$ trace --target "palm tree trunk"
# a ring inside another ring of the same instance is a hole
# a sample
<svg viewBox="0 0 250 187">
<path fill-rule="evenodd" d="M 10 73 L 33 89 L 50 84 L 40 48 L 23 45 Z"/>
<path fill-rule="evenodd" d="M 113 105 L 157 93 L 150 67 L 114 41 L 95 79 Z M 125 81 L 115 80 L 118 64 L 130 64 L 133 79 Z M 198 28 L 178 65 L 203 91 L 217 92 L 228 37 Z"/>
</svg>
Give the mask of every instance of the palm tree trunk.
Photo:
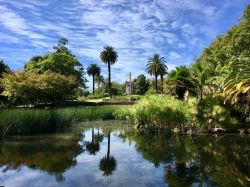
<svg viewBox="0 0 250 187">
<path fill-rule="evenodd" d="M 93 96 L 95 92 L 95 83 L 94 74 L 93 76 Z"/>
<path fill-rule="evenodd" d="M 158 75 L 156 73 L 155 75 L 155 89 L 157 92 L 158 88 L 156 87 L 158 87 L 157 83 L 157 79 Z"/>
<path fill-rule="evenodd" d="M 161 75 L 161 94 L 163 94 L 163 75 Z"/>
<path fill-rule="evenodd" d="M 110 131 L 108 134 L 108 143 L 107 156 L 107 157 L 109 161 L 110 151 Z"/>
<path fill-rule="evenodd" d="M 111 65 L 112 64 L 108 63 L 108 80 L 109 94 L 110 98 L 112 95 L 111 81 Z"/>
</svg>

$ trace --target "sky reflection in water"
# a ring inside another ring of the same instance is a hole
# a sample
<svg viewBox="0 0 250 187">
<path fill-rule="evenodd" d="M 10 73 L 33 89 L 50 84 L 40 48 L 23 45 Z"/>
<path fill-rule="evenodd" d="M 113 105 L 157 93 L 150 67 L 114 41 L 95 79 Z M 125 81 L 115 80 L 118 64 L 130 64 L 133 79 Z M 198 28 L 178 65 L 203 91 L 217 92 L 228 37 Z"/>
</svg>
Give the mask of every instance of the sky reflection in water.
<svg viewBox="0 0 250 187">
<path fill-rule="evenodd" d="M 217 136 L 207 136 L 203 135 L 190 137 L 188 136 L 167 136 L 163 133 L 153 135 L 149 133 L 126 129 L 93 128 L 90 127 L 81 133 L 72 133 L 42 136 L 15 138 L 7 139 L 1 143 L 0 162 L 0 185 L 11 186 L 55 186 L 168 186 L 198 186 L 199 184 L 205 186 L 245 186 L 250 185 L 250 136 L 241 137 L 237 135 Z M 110 137 L 110 150 L 108 150 L 108 141 Z"/>
</svg>

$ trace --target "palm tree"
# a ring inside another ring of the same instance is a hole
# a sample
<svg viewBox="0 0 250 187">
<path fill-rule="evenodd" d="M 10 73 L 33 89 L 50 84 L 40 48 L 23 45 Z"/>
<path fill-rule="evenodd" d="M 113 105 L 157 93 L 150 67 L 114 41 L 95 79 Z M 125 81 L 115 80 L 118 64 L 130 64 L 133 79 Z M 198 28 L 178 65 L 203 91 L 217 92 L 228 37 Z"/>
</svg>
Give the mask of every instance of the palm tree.
<svg viewBox="0 0 250 187">
<path fill-rule="evenodd" d="M 165 63 L 161 63 L 159 66 L 159 73 L 161 80 L 161 92 L 163 95 L 163 81 L 164 75 L 168 74 L 167 73 L 168 68 Z"/>
<path fill-rule="evenodd" d="M 93 77 L 93 95 L 95 91 L 95 76 L 99 76 L 100 74 L 100 70 L 101 72 L 100 68 L 101 67 L 99 67 L 95 64 L 91 64 L 87 69 L 87 71 L 88 75 Z"/>
<path fill-rule="evenodd" d="M 227 71 L 227 73 L 223 82 L 223 92 L 227 100 L 231 102 L 233 104 L 238 102 L 245 103 L 250 106 L 250 68 L 249 64 L 250 58 L 248 57 L 242 57 L 237 60 L 230 63 L 228 67 L 224 67 Z"/>
<path fill-rule="evenodd" d="M 147 66 L 147 71 L 150 75 L 154 75 L 155 77 L 155 88 L 157 92 L 157 80 L 159 74 L 160 76 L 160 74 L 159 70 L 161 66 L 164 67 L 162 66 L 165 62 L 165 61 L 164 57 L 160 57 L 160 55 L 158 54 L 156 54 L 152 57 L 154 58 L 149 58 Z"/>
<path fill-rule="evenodd" d="M 112 175 L 115 170 L 117 166 L 117 162 L 113 156 L 110 156 L 110 132 L 109 130 L 108 137 L 108 143 L 107 154 L 100 160 L 99 167 L 100 170 L 103 171 L 103 175 L 106 176 Z"/>
<path fill-rule="evenodd" d="M 100 57 L 103 63 L 107 64 L 108 66 L 108 83 L 109 91 L 109 95 L 112 96 L 111 79 L 111 65 L 115 64 L 117 62 L 118 58 L 118 54 L 114 49 L 112 46 L 105 46 L 103 51 L 101 52 Z"/>
<path fill-rule="evenodd" d="M 184 99 L 184 95 L 186 91 L 188 91 L 193 94 L 195 94 L 194 85 L 194 83 L 191 77 L 191 75 L 189 69 L 185 66 L 180 66 L 175 68 L 177 69 L 172 71 L 168 73 L 168 78 L 166 84 L 167 82 L 168 89 L 170 93 L 170 94 L 175 95 L 180 99 Z"/>
<path fill-rule="evenodd" d="M 195 62 L 197 63 L 194 63 L 191 69 L 193 76 L 195 84 L 195 86 L 197 90 L 198 101 L 202 100 L 203 98 L 204 86 L 208 85 L 207 81 L 208 79 L 208 75 L 206 69 L 205 70 L 200 62 Z"/>
</svg>

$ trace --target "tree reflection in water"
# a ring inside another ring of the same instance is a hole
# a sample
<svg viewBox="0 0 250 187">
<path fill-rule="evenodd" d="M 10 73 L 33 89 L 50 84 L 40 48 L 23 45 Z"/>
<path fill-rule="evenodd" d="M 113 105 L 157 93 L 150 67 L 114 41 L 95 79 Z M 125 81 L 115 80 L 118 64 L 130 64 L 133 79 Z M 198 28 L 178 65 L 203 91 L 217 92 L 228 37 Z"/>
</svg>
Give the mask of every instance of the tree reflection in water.
<svg viewBox="0 0 250 187">
<path fill-rule="evenodd" d="M 65 179 L 63 173 L 68 169 L 75 166 L 77 164 L 76 160 L 76 156 L 80 154 L 84 151 L 81 145 L 77 143 L 84 137 L 80 132 L 79 134 L 67 135 L 60 136 L 30 137 L 19 139 L 17 141 L 13 141 L 13 137 L 9 142 L 8 140 L 1 142 L 0 161 L 0 166 L 4 166 L 2 172 L 4 173 L 10 170 L 18 170 L 22 168 L 20 167 L 26 166 L 30 168 L 37 169 L 44 171 L 51 175 L 54 175 L 57 181 L 64 181 Z"/>
<path fill-rule="evenodd" d="M 99 167 L 100 170 L 103 171 L 103 175 L 105 176 L 109 176 L 113 174 L 113 173 L 116 169 L 117 165 L 117 163 L 116 159 L 112 156 L 110 156 L 110 130 L 108 133 L 108 140 L 107 155 L 106 155 L 100 160 Z"/>
<path fill-rule="evenodd" d="M 90 155 L 94 155 L 98 152 L 100 151 L 100 145 L 99 141 L 97 141 L 94 137 L 94 127 L 92 127 L 92 137 L 91 142 L 86 142 L 86 148 Z"/>
<path fill-rule="evenodd" d="M 131 167 L 131 170 L 124 173 L 126 181 L 127 174 L 132 179 L 141 175 L 142 170 L 138 170 L 137 166 L 144 164 L 146 160 L 154 164 L 155 168 L 149 167 L 145 174 L 145 178 L 151 178 L 153 173 L 158 172 L 162 172 L 162 176 L 155 180 L 161 183 L 165 181 L 168 185 L 173 187 L 184 186 L 220 186 L 224 187 L 239 186 L 250 186 L 250 136 L 244 136 L 240 137 L 236 135 L 195 135 L 191 136 L 183 135 L 168 134 L 164 132 L 157 132 L 153 134 L 148 131 L 137 131 L 129 128 L 120 130 L 115 128 L 112 134 L 109 128 L 103 126 L 102 130 L 97 129 L 97 134 L 94 129 L 84 129 L 88 132 L 92 133 L 91 139 L 88 143 L 94 143 L 98 144 L 99 148 L 87 148 L 83 133 L 71 134 L 38 136 L 6 139 L 0 142 L 0 167 L 3 173 L 13 170 L 19 171 L 24 167 L 32 168 L 27 173 L 37 170 L 43 171 L 55 177 L 56 181 L 82 181 L 82 178 L 86 177 L 86 182 L 91 176 L 94 178 L 88 181 L 97 180 L 95 172 L 98 166 L 104 177 L 111 176 L 117 168 L 117 161 L 111 154 L 111 139 L 116 142 L 117 156 L 118 159 L 131 156 L 135 157 L 136 163 L 121 159 L 120 165 L 121 169 L 126 169 Z M 106 144 L 101 144 L 104 138 L 103 134 L 107 135 L 108 142 L 106 155 L 101 159 L 97 156 L 90 155 L 89 153 L 97 153 L 101 146 L 106 146 Z M 75 158 L 86 150 L 86 153 L 79 157 L 80 162 L 78 163 Z M 123 173 L 117 172 L 118 179 L 122 179 Z M 111 181 L 117 180 L 117 177 L 112 177 Z M 8 178 L 9 172 L 2 178 Z M 65 174 L 72 167 L 73 168 L 70 172 Z M 78 172 L 82 175 L 75 176 Z M 79 167 L 74 167 L 76 163 Z M 12 176 L 17 176 L 14 172 Z M 128 149 L 129 145 L 133 146 Z M 118 151 L 126 149 L 126 151 Z M 68 176 L 69 173 L 73 174 Z M 129 183 L 132 181 L 125 182 Z"/>
<path fill-rule="evenodd" d="M 222 135 L 218 136 L 208 135 L 198 135 L 194 136 L 178 135 L 169 135 L 163 132 L 160 132 L 153 135 L 149 132 L 145 131 L 130 131 L 125 133 L 122 137 L 126 138 L 130 141 L 135 141 L 135 146 L 138 152 L 142 152 L 143 158 L 153 163 L 157 168 L 161 165 L 165 167 L 165 172 L 164 176 L 166 183 L 171 186 L 192 186 L 193 184 L 197 184 L 201 186 L 205 184 L 210 185 L 216 185 L 228 187 L 233 186 L 250 186 L 250 138 L 247 136 L 239 138 L 237 135 Z"/>
</svg>

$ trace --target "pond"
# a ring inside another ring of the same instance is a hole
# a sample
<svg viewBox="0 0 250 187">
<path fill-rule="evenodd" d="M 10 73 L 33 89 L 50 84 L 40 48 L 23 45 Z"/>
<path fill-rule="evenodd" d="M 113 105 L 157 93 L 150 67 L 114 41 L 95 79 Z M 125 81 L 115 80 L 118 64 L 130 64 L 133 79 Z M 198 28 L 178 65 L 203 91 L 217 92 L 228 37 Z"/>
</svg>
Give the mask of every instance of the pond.
<svg viewBox="0 0 250 187">
<path fill-rule="evenodd" d="M 228 135 L 169 135 L 163 132 L 153 133 L 145 131 L 137 131 L 126 126 L 117 125 L 111 127 L 106 125 L 104 126 L 87 127 L 70 132 L 51 135 L 14 137 L 7 138 L 0 143 L 0 186 L 12 187 L 19 186 L 27 187 L 28 186 L 75 186 L 120 186 L 200 186 L 250 186 L 250 136 Z"/>
</svg>

